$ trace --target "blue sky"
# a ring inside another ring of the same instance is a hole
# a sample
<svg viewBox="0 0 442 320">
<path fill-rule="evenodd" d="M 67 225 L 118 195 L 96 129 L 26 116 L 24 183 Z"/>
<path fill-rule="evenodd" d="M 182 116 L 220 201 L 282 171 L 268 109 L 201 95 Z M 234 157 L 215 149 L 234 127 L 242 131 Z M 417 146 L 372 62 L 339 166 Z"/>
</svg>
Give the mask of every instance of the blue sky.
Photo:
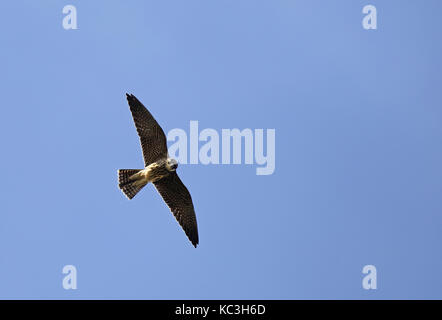
<svg viewBox="0 0 442 320">
<path fill-rule="evenodd" d="M 243 299 L 336 299 L 441 298 L 442 154 L 442 59 L 440 1 L 306 1 L 84 1 L 28 1 L 3 1 L 0 5 L 0 87 L 2 110 L 0 128 L 2 180 L 0 210 L 0 298 Z M 192 194 L 198 219 L 200 246 L 194 250 L 153 186 L 148 186 L 129 202 L 117 187 L 116 169 L 142 167 L 142 159 L 138 139 L 125 98 L 126 91 L 134 94 L 151 110 L 166 132 L 174 128 L 188 129 L 190 120 L 198 120 L 200 128 L 274 128 L 276 132 L 276 169 L 273 175 L 257 176 L 253 165 L 181 165 L 177 170 Z M 371 3 L 378 9 L 378 30 L 362 29 L 362 8 Z M 63 266 L 73 264 L 78 270 L 78 290 L 62 289 Z M 362 289 L 362 266 L 370 264 L 377 266 L 377 290 Z M 69 3 L 77 6 L 78 30 L 64 30 L 62 8 Z"/>
</svg>

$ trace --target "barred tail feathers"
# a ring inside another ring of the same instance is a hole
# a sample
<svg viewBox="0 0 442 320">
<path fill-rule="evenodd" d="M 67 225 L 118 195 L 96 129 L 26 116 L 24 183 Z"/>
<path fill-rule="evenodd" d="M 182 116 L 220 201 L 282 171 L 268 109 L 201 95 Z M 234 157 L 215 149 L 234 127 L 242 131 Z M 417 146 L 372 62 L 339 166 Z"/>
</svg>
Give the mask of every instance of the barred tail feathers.
<svg viewBox="0 0 442 320">
<path fill-rule="evenodd" d="M 134 179 L 132 176 L 141 171 L 141 169 L 119 169 L 118 172 L 119 183 L 119 187 L 126 196 L 128 199 L 132 199 L 146 184 L 138 179 Z"/>
</svg>

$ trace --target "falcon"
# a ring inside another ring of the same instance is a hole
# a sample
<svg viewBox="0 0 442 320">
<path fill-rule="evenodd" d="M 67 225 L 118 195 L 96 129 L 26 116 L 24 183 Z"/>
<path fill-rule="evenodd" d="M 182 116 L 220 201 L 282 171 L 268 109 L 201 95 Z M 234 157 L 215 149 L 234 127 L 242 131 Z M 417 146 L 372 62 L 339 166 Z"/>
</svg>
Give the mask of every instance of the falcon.
<svg viewBox="0 0 442 320">
<path fill-rule="evenodd" d="M 199 242 L 196 217 L 193 204 L 190 193 L 179 177 L 176 171 L 178 164 L 176 160 L 169 157 L 167 147 L 166 137 L 161 127 L 146 108 L 133 94 L 126 94 L 128 102 L 141 144 L 145 167 L 144 169 L 118 169 L 119 187 L 128 199 L 132 199 L 147 183 L 152 182 L 168 206 L 178 222 L 193 245 L 196 248 Z"/>
</svg>

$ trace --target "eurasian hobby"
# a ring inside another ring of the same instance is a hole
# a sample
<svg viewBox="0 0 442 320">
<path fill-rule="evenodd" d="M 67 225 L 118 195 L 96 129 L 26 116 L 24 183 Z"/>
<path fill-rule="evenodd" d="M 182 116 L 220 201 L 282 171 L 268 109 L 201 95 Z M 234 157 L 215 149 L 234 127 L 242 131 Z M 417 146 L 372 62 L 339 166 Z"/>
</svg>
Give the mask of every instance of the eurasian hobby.
<svg viewBox="0 0 442 320">
<path fill-rule="evenodd" d="M 169 157 L 167 148 L 166 137 L 162 129 L 152 115 L 138 99 L 133 95 L 126 94 L 135 125 L 140 139 L 145 165 L 145 169 L 122 169 L 118 170 L 119 182 L 119 187 L 127 197 L 128 199 L 132 199 L 147 183 L 152 182 L 162 197 L 185 232 L 192 244 L 196 247 L 199 242 L 196 217 L 193 204 L 190 193 L 177 175 L 176 170 L 179 164 L 176 160 Z"/>
</svg>

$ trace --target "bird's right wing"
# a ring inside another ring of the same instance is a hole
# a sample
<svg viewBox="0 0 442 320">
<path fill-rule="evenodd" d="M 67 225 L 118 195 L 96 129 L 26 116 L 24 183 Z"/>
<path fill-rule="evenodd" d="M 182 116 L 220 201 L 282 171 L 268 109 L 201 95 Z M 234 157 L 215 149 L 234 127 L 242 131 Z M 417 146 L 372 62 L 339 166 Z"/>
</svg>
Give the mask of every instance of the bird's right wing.
<svg viewBox="0 0 442 320">
<path fill-rule="evenodd" d="M 196 247 L 199 242 L 196 217 L 190 193 L 179 177 L 176 172 L 172 172 L 170 175 L 154 183 L 156 188 L 185 232 L 187 236 L 194 246 Z"/>
<path fill-rule="evenodd" d="M 166 137 L 162 129 L 152 115 L 138 99 L 133 95 L 126 94 L 127 98 L 137 131 L 140 138 L 145 165 L 146 166 L 159 160 L 159 159 L 167 157 L 167 142 Z"/>
</svg>

